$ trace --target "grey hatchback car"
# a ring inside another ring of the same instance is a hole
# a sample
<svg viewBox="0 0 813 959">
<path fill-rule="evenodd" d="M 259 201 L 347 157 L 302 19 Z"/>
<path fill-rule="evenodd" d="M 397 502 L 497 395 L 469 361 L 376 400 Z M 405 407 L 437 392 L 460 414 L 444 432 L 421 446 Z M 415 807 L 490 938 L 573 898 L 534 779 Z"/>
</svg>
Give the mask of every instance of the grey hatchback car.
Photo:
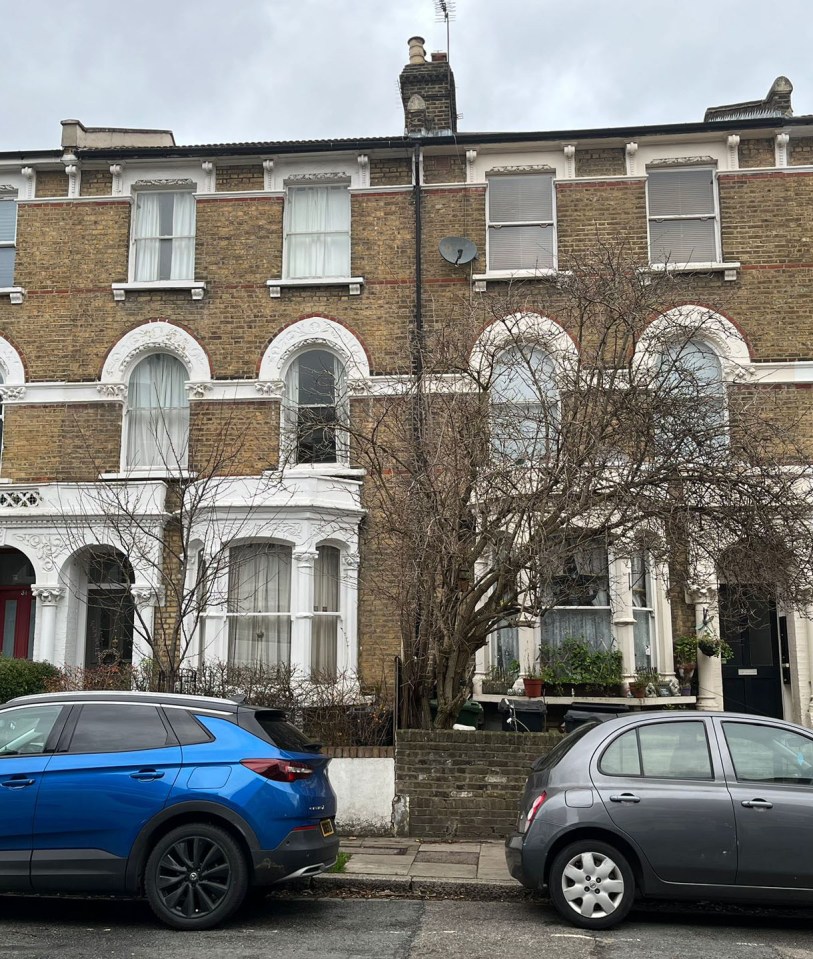
<svg viewBox="0 0 813 959">
<path fill-rule="evenodd" d="M 547 888 L 554 906 L 565 919 L 582 928 L 606 929 L 624 920 L 636 897 L 809 905 L 813 897 L 813 731 L 782 721 L 732 713 L 659 712 L 633 714 L 601 723 L 592 722 L 577 728 L 535 763 L 526 784 L 516 832 L 505 841 L 509 872 L 529 889 Z"/>
</svg>

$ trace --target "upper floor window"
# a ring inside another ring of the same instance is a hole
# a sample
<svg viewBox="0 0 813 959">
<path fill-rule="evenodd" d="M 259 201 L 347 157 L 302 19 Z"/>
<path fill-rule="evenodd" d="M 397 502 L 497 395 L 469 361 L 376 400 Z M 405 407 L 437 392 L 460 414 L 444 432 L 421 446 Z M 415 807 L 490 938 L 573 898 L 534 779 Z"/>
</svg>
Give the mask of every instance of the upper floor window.
<svg viewBox="0 0 813 959">
<path fill-rule="evenodd" d="M 229 662 L 236 664 L 261 664 L 285 666 L 290 665 L 291 625 L 291 548 L 281 545 L 260 543 L 230 548 L 229 558 L 228 589 Z"/>
<path fill-rule="evenodd" d="M 130 468 L 154 468 L 173 471 L 186 466 L 188 453 L 189 407 L 185 386 L 187 375 L 186 369 L 178 359 L 168 354 L 158 353 L 149 356 L 139 362 L 129 377 L 126 419 L 126 466 Z"/>
<path fill-rule="evenodd" d="M 300 464 L 316 464 L 337 463 L 341 458 L 347 441 L 340 427 L 344 418 L 343 403 L 344 369 L 338 358 L 327 350 L 315 349 L 306 351 L 296 358 L 289 368 L 286 378 L 285 424 L 294 461 Z"/>
<path fill-rule="evenodd" d="M 346 184 L 325 185 L 289 186 L 286 194 L 285 237 L 285 274 L 288 279 L 312 279 L 350 276 L 350 194 Z"/>
<path fill-rule="evenodd" d="M 2 193 L 0 197 L 0 288 L 13 286 L 16 251 L 16 236 L 17 210 L 16 193 Z"/>
<path fill-rule="evenodd" d="M 726 394 L 721 362 L 716 352 L 703 340 L 691 339 L 685 342 L 668 346 L 662 353 L 658 427 L 657 432 L 661 456 L 693 458 L 727 447 Z"/>
<path fill-rule="evenodd" d="M 715 171 L 710 167 L 685 167 L 680 169 L 649 170 L 647 186 L 650 262 L 654 264 L 673 264 L 714 263 L 719 261 L 718 222 Z"/>
<path fill-rule="evenodd" d="M 488 177 L 488 269 L 494 271 L 509 271 L 554 269 L 556 250 L 553 173 L 524 173 L 513 175 L 493 175 Z"/>
<path fill-rule="evenodd" d="M 555 365 L 550 356 L 540 348 L 517 345 L 502 352 L 495 361 L 491 390 L 491 406 L 492 448 L 498 456 L 519 464 L 530 464 L 546 456 L 554 444 L 559 418 L 559 396 L 554 377 Z"/>
<path fill-rule="evenodd" d="M 150 192 L 140 191 L 135 194 L 133 237 L 133 280 L 139 282 L 150 282 L 194 279 L 195 227 L 195 198 L 191 191 L 176 192 L 168 191 Z"/>
</svg>

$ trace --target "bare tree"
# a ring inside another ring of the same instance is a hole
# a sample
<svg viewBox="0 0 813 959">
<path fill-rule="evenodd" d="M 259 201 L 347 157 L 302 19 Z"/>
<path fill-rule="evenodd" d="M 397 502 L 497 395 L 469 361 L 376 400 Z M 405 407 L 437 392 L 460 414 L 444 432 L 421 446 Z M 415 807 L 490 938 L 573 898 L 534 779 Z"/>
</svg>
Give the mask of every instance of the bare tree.
<svg viewBox="0 0 813 959">
<path fill-rule="evenodd" d="M 774 406 L 772 395 L 749 382 L 736 357 L 747 354 L 740 334 L 714 310 L 669 311 L 681 289 L 669 273 L 641 272 L 620 246 L 598 245 L 594 253 L 568 265 L 555 283 L 477 295 L 430 323 L 401 397 L 368 399 L 364 418 L 356 416 L 352 444 L 369 472 L 367 562 L 374 558 L 377 589 L 399 620 L 403 663 L 401 725 L 429 727 L 431 697 L 438 698 L 436 726 L 450 727 L 469 692 L 475 654 L 502 623 L 545 616 L 573 586 L 573 556 L 597 542 L 632 551 L 640 541 L 670 566 L 673 587 L 689 582 L 697 569 L 709 564 L 732 584 L 764 581 L 768 569 L 771 587 L 788 604 L 801 604 L 813 570 L 813 475 L 795 423 Z M 538 318 L 555 316 L 558 326 Z"/>
</svg>

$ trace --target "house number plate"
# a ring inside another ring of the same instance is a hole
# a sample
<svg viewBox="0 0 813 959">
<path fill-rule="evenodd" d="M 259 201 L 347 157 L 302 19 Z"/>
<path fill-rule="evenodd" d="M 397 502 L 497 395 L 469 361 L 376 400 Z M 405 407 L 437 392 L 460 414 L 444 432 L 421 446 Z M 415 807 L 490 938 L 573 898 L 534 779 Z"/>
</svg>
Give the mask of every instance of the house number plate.
<svg viewBox="0 0 813 959">
<path fill-rule="evenodd" d="M 754 676 L 758 675 L 758 670 L 755 668 L 738 668 L 738 676 Z"/>
</svg>

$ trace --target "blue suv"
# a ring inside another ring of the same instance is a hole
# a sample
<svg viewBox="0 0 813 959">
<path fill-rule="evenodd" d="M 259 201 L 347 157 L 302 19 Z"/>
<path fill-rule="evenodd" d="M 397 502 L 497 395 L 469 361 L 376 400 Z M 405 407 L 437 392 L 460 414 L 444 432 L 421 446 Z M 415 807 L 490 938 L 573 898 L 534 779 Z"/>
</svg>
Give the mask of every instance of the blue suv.
<svg viewBox="0 0 813 959">
<path fill-rule="evenodd" d="M 278 711 L 220 699 L 156 693 L 82 692 L 19 697 L 0 707 L 0 891 L 145 895 L 160 920 L 177 929 L 208 929 L 223 921 L 239 907 L 251 885 L 263 886 L 321 872 L 335 863 L 339 842 L 334 826 L 335 796 L 327 777 L 328 758 Z"/>
</svg>

